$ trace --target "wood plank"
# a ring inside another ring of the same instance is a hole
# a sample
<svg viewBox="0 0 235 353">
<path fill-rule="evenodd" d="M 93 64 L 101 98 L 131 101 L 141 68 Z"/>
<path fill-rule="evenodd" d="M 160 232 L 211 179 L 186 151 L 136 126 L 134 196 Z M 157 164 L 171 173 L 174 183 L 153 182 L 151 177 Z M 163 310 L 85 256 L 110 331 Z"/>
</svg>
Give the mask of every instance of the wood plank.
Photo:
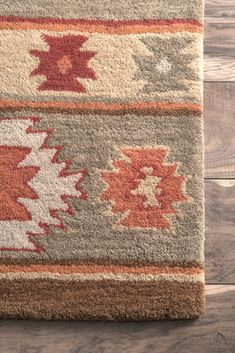
<svg viewBox="0 0 235 353">
<path fill-rule="evenodd" d="M 213 55 L 209 55 L 205 54 L 204 57 L 204 79 L 207 81 L 235 81 L 235 58 L 225 56 L 221 56 L 215 57 Z"/>
<path fill-rule="evenodd" d="M 204 131 L 205 137 L 204 141 L 205 145 L 205 178 L 235 178 L 235 83 L 210 82 L 205 82 L 204 89 L 204 121 L 205 127 Z"/>
<path fill-rule="evenodd" d="M 223 0 L 222 2 L 218 0 L 207 0 L 205 6 L 204 35 L 204 78 L 208 81 L 235 81 L 235 38 L 234 34 L 235 28 L 235 4 L 234 0 Z"/>
<path fill-rule="evenodd" d="M 207 283 L 235 283 L 235 239 L 234 235 L 235 229 L 235 180 L 206 180 L 205 185 L 206 207 L 205 217 L 206 223 L 205 246 L 206 272 L 206 279 Z"/>
<path fill-rule="evenodd" d="M 226 20 L 226 22 L 215 22 L 207 17 L 205 20 L 205 26 L 204 49 L 204 53 L 213 57 L 219 57 L 221 56 L 225 58 L 230 59 L 233 63 L 235 59 L 235 38 L 234 34 L 235 26 L 235 19 L 231 21 Z M 233 74 L 233 72 L 230 73 Z"/>
<path fill-rule="evenodd" d="M 1 352 L 8 353 L 84 353 L 102 352 L 103 353 L 119 353 L 123 352 L 128 353 L 169 353 L 233 353 L 235 346 L 235 338 L 234 334 L 235 328 L 234 315 L 233 311 L 235 303 L 235 286 L 220 286 L 207 286 L 207 311 L 200 319 L 193 321 L 143 322 L 126 322 L 122 323 L 116 322 L 52 322 L 12 321 L 4 320 L 0 322 L 0 330 Z"/>
<path fill-rule="evenodd" d="M 227 19 L 228 20 L 234 19 L 235 21 L 235 11 L 234 0 L 206 0 L 205 3 L 205 9 L 204 14 L 205 12 L 205 18 L 209 18 L 208 17 L 212 20 L 216 20 L 221 19 L 224 21 Z"/>
</svg>

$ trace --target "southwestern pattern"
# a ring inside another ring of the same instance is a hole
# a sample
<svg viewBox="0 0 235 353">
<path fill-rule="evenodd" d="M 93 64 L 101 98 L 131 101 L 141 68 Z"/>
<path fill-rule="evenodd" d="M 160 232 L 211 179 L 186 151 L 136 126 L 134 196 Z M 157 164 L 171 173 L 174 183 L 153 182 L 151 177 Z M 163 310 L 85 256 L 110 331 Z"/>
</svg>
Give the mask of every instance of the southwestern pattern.
<svg viewBox="0 0 235 353">
<path fill-rule="evenodd" d="M 178 0 L 150 1 L 144 7 L 142 1 L 122 0 L 116 2 L 71 0 L 68 5 L 59 0 L 56 7 L 48 0 L 42 0 L 39 5 L 36 0 L 8 1 L 7 5 L 0 0 L 0 130 L 0 317 L 5 318 L 65 319 L 101 319 L 133 320 L 196 318 L 204 311 L 203 205 L 202 101 L 201 63 L 202 57 L 202 0 L 182 2 Z"/>
<path fill-rule="evenodd" d="M 170 227 L 169 221 L 166 217 L 167 214 L 174 214 L 173 203 L 187 200 L 186 196 L 182 194 L 182 184 L 186 178 L 174 175 L 176 169 L 176 165 L 163 165 L 163 160 L 166 155 L 166 151 L 162 148 L 146 148 L 126 148 L 121 151 L 127 160 L 119 160 L 112 163 L 114 168 L 118 171 L 110 172 L 103 172 L 102 175 L 104 181 L 108 184 L 108 188 L 104 192 L 101 197 L 102 200 L 111 200 L 114 204 L 111 210 L 115 213 L 123 212 L 127 215 L 119 221 L 119 225 L 130 227 L 165 229 Z"/>
<path fill-rule="evenodd" d="M 87 66 L 90 59 L 95 56 L 95 52 L 84 51 L 80 51 L 80 48 L 84 42 L 88 39 L 84 36 L 78 36 L 68 35 L 61 37 L 56 37 L 44 35 L 43 40 L 49 45 L 50 51 L 43 51 L 33 50 L 29 53 L 39 58 L 40 62 L 38 68 L 31 73 L 31 76 L 42 75 L 46 76 L 46 81 L 41 84 L 38 88 L 40 90 L 64 91 L 85 92 L 85 88 L 82 84 L 78 82 L 77 78 L 91 79 L 95 79 L 95 74 L 93 70 Z"/>
</svg>

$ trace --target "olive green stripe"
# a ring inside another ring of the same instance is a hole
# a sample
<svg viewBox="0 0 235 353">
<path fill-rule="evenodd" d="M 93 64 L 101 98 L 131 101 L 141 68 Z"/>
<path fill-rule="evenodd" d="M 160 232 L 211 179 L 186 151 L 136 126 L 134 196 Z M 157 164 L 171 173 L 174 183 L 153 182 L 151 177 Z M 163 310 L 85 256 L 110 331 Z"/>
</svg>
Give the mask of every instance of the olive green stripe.
<svg viewBox="0 0 235 353">
<path fill-rule="evenodd" d="M 197 19 L 201 22 L 203 15 L 203 0 L 189 0 L 185 1 L 179 0 L 149 0 L 145 3 L 140 0 L 120 0 L 116 1 L 104 0 L 68 0 L 70 1 L 58 0 L 56 2 L 49 0 L 9 0 L 1 3 L 0 11 L 0 15 L 5 16 L 11 16 L 9 15 L 28 17 L 37 17 L 72 18 L 77 19 L 81 18 L 88 19 L 92 18 L 97 19 L 171 19 L 175 18 L 190 19 Z"/>
</svg>

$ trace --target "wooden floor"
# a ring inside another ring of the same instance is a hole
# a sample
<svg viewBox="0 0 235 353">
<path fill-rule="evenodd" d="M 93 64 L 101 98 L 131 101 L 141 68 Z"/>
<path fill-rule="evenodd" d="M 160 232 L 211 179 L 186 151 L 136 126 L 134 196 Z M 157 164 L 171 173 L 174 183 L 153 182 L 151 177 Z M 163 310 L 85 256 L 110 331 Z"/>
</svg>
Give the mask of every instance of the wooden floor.
<svg viewBox="0 0 235 353">
<path fill-rule="evenodd" d="M 174 353 L 235 353 L 235 0 L 206 0 L 205 13 L 205 100 L 204 112 L 205 126 L 205 177 L 206 199 L 206 252 L 207 310 L 205 315 L 200 319 L 195 321 L 134 323 L 60 322 L 0 321 L 0 353 Z"/>
</svg>

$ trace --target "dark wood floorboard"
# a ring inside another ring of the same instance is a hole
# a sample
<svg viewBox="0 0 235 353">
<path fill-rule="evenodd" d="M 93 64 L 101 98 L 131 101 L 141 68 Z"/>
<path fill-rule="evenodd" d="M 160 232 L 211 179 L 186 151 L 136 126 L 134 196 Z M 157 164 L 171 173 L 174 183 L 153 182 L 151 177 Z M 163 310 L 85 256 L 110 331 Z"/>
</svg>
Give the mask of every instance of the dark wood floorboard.
<svg viewBox="0 0 235 353">
<path fill-rule="evenodd" d="M 204 87 L 204 113 L 205 157 L 205 178 L 235 178 L 235 82 L 205 82 Z"/>
<path fill-rule="evenodd" d="M 235 345 L 235 323 L 234 319 L 235 301 L 235 286 L 222 286 L 224 285 L 207 286 L 207 311 L 201 318 L 195 321 L 147 322 L 131 323 L 105 322 L 101 323 L 97 322 L 50 322 L 8 321 L 0 322 L 1 353 L 125 353 L 221 353 L 233 353 Z"/>
<path fill-rule="evenodd" d="M 205 24 L 209 21 L 218 21 L 220 20 L 224 22 L 231 20 L 235 20 L 235 10 L 234 1 L 232 0 L 205 0 Z"/>
<path fill-rule="evenodd" d="M 206 283 L 235 283 L 235 238 L 234 234 L 235 228 L 234 226 L 235 222 L 235 180 L 206 180 L 205 185 L 206 208 L 205 217 L 206 222 L 205 245 L 206 273 Z"/>
<path fill-rule="evenodd" d="M 205 12 L 204 45 L 204 78 L 208 81 L 235 81 L 235 38 L 234 34 L 235 30 L 235 0 L 205 0 Z"/>
</svg>

